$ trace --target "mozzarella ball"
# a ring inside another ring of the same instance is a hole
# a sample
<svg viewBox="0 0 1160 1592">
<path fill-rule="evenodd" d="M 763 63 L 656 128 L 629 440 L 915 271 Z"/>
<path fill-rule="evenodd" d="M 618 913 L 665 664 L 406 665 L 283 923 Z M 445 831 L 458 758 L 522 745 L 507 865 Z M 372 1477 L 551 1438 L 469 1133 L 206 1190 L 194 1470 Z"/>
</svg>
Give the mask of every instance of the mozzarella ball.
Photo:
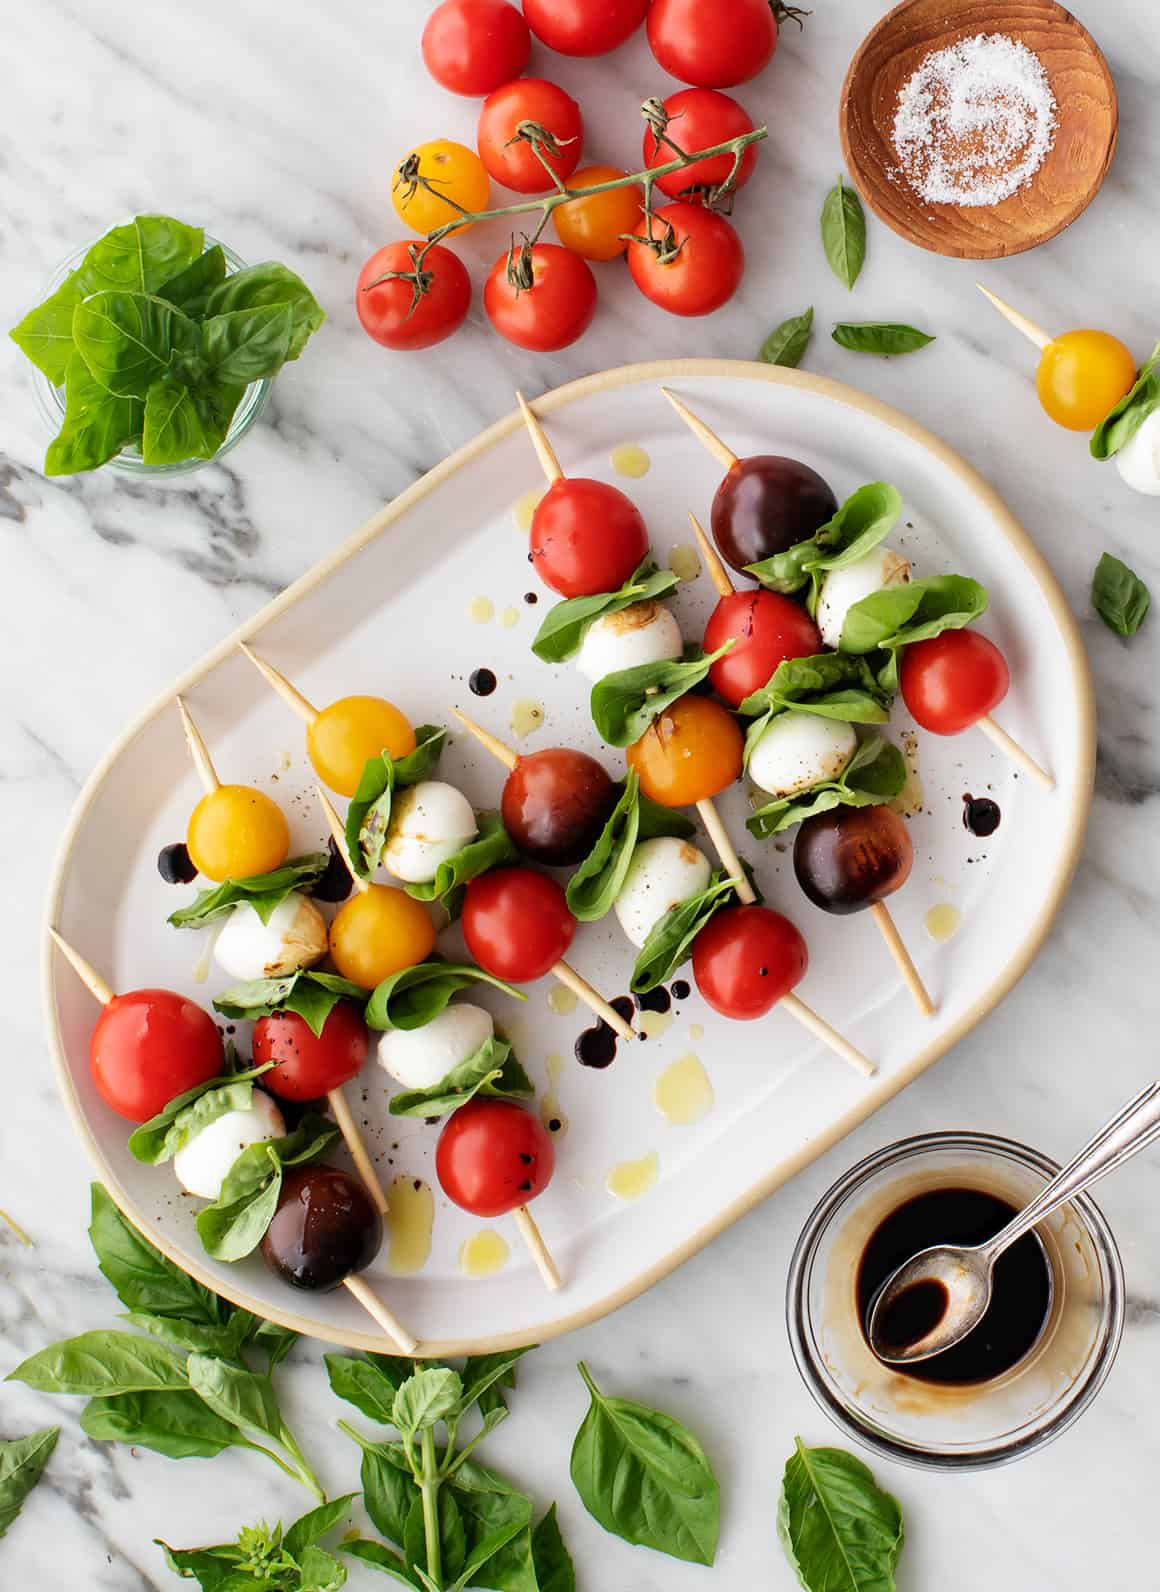
<svg viewBox="0 0 1160 1592">
<path fill-rule="evenodd" d="M 390 1029 L 383 1033 L 378 1044 L 378 1061 L 385 1071 L 406 1089 L 425 1089 L 436 1085 L 456 1066 L 477 1051 L 494 1033 L 493 1019 L 488 1011 L 466 1002 L 452 1002 L 424 1026 L 414 1029 Z"/>
<path fill-rule="evenodd" d="M 291 892 L 274 910 L 265 924 L 249 902 L 239 903 L 226 921 L 214 943 L 213 955 L 220 967 L 235 980 L 244 981 L 283 976 L 316 963 L 326 954 L 328 943 L 326 922 L 314 902 L 297 892 Z"/>
<path fill-rule="evenodd" d="M 1123 481 L 1132 490 L 1147 495 L 1160 495 L 1160 409 L 1148 416 L 1126 444 L 1114 455 L 1116 466 Z"/>
<path fill-rule="evenodd" d="M 910 562 L 894 549 L 881 545 L 864 558 L 847 567 L 835 570 L 824 577 L 815 617 L 824 645 L 835 650 L 839 647 L 843 626 L 849 609 L 864 598 L 884 588 L 905 584 L 910 581 L 911 569 Z"/>
<path fill-rule="evenodd" d="M 616 613 L 604 615 L 588 627 L 576 660 L 577 669 L 594 683 L 611 673 L 654 662 L 679 660 L 683 655 L 683 640 L 676 620 L 668 608 L 657 602 L 649 600 L 634 603 Z"/>
<path fill-rule="evenodd" d="M 267 1094 L 255 1088 L 249 1109 L 229 1111 L 201 1130 L 174 1156 L 174 1170 L 179 1182 L 188 1193 L 207 1200 L 217 1200 L 224 1180 L 239 1154 L 252 1144 L 281 1138 L 286 1132 L 283 1117 L 277 1103 Z"/>
<path fill-rule="evenodd" d="M 452 785 L 438 781 L 423 781 L 395 793 L 382 861 L 391 874 L 407 883 L 425 883 L 434 880 L 438 866 L 468 844 L 478 833 L 474 811 L 464 795 Z"/>
<path fill-rule="evenodd" d="M 712 871 L 710 862 L 696 846 L 676 837 L 658 837 L 641 843 L 635 848 L 623 886 L 614 904 L 614 910 L 625 934 L 634 946 L 643 947 L 651 930 L 670 908 L 707 889 Z"/>
<path fill-rule="evenodd" d="M 858 743 L 852 724 L 806 713 L 786 712 L 773 719 L 751 754 L 747 772 L 754 784 L 775 797 L 789 796 L 805 791 L 822 782 L 838 779 L 853 756 Z"/>
</svg>

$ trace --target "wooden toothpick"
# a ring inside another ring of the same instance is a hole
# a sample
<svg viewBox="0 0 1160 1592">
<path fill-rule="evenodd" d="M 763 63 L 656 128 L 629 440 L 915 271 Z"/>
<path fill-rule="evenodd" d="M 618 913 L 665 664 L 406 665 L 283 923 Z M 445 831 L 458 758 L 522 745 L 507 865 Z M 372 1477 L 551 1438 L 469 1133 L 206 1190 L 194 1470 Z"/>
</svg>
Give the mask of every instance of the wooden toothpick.
<svg viewBox="0 0 1160 1592">
<path fill-rule="evenodd" d="M 778 1004 L 823 1043 L 865 1077 L 873 1076 L 876 1070 L 875 1065 L 870 1061 L 826 1021 L 795 995 L 791 993 L 783 997 Z"/>
<path fill-rule="evenodd" d="M 1018 330 L 1041 350 L 1045 349 L 1053 340 L 1046 331 L 982 285 L 977 283 L 978 289 L 999 312 Z"/>
<path fill-rule="evenodd" d="M 727 471 L 738 462 L 738 458 L 724 442 L 669 389 L 663 387 L 659 390 L 693 433 Z"/>
<path fill-rule="evenodd" d="M 244 642 L 238 642 L 238 648 L 260 672 L 273 689 L 308 726 L 313 724 L 318 717 L 318 710 L 290 681 Z"/>
<path fill-rule="evenodd" d="M 934 1015 L 936 1008 L 924 985 L 907 948 L 885 904 L 879 900 L 871 906 L 871 913 L 901 974 L 918 1010 L 925 1018 Z"/>
<path fill-rule="evenodd" d="M 342 820 L 321 785 L 315 785 L 316 795 L 341 856 L 346 863 L 356 890 L 361 893 L 369 891 L 372 883 L 355 871 L 347 849 L 345 827 Z"/>
<path fill-rule="evenodd" d="M 985 715 L 977 721 L 977 727 L 1008 757 L 1020 768 L 1047 790 L 1054 790 L 1055 782 L 1052 776 L 1047 772 L 989 715 Z"/>
<path fill-rule="evenodd" d="M 724 564 L 696 516 L 691 511 L 689 517 L 703 564 L 716 591 L 723 598 L 734 594 L 735 590 Z"/>
<path fill-rule="evenodd" d="M 704 798 L 696 803 L 696 809 L 703 822 L 712 844 L 728 875 L 732 879 L 736 893 L 744 904 L 753 904 L 756 900 L 756 895 L 712 799 Z"/>
<path fill-rule="evenodd" d="M 528 1248 L 544 1282 L 549 1291 L 558 1291 L 562 1285 L 561 1276 L 554 1260 L 544 1241 L 536 1223 L 527 1206 L 515 1208 L 513 1215 L 520 1234 Z"/>
<path fill-rule="evenodd" d="M 107 1006 L 114 997 L 114 990 L 106 981 L 55 929 L 50 927 L 48 932 L 53 941 L 93 996 L 103 1006 Z"/>
<path fill-rule="evenodd" d="M 361 1276 L 348 1276 L 343 1284 L 405 1355 L 413 1355 L 420 1342 L 398 1319 L 374 1292 Z"/>
<path fill-rule="evenodd" d="M 456 708 L 452 707 L 450 712 L 469 732 L 481 744 L 510 771 L 515 769 L 519 761 L 519 756 L 515 751 L 469 718 Z"/>
<path fill-rule="evenodd" d="M 177 695 L 176 701 L 191 757 L 206 794 L 210 794 L 219 788 L 221 783 L 206 745 L 190 714 L 182 697 Z"/>
<path fill-rule="evenodd" d="M 563 478 L 564 472 L 541 423 L 526 401 L 522 393 L 517 390 L 516 397 L 523 418 L 545 476 L 550 485 Z"/>
</svg>

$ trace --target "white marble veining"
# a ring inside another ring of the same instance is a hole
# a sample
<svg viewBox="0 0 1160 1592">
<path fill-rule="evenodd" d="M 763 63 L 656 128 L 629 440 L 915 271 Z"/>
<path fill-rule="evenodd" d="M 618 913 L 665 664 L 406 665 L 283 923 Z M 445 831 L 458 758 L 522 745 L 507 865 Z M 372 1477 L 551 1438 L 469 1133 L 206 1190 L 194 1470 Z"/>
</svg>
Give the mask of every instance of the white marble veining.
<svg viewBox="0 0 1160 1592">
<path fill-rule="evenodd" d="M 393 494 L 509 407 L 514 384 L 532 392 L 604 366 L 665 354 L 751 355 L 770 325 L 814 302 L 818 329 L 806 363 L 895 403 L 940 433 L 988 477 L 1039 541 L 1085 626 L 1101 703 L 1101 760 L 1093 822 L 1074 888 L 1044 954 L 1003 1007 L 904 1095 L 677 1274 L 612 1319 L 533 1355 L 491 1457 L 547 1501 L 556 1497 L 583 1588 L 679 1592 L 711 1577 L 608 1539 L 580 1508 L 567 1478 L 568 1450 L 586 1401 L 572 1365 L 583 1354 L 606 1385 L 673 1410 L 700 1434 L 724 1482 L 725 1514 L 717 1586 L 791 1588 L 773 1533 L 778 1478 L 795 1430 L 814 1443 L 836 1440 L 796 1379 L 782 1323 L 784 1273 L 791 1242 L 820 1191 L 862 1152 L 917 1130 L 971 1126 L 1012 1134 L 1059 1155 L 1156 1070 L 1151 1047 L 1160 926 L 1156 620 L 1127 647 L 1102 628 L 1086 603 L 1091 569 L 1104 547 L 1128 559 L 1160 596 L 1156 509 L 1039 413 L 1030 384 L 1033 352 L 973 292 L 978 276 L 1048 327 L 1104 324 L 1145 354 L 1159 332 L 1153 262 L 1158 233 L 1150 169 L 1160 133 L 1160 34 L 1139 0 L 1108 0 L 1086 12 L 1115 72 L 1121 107 L 1120 151 L 1099 201 L 1071 230 L 1035 253 L 985 267 L 922 255 L 872 221 L 868 263 L 852 299 L 826 271 L 816 237 L 820 200 L 840 166 L 834 106 L 847 59 L 882 8 L 871 0 L 819 0 L 803 34 L 787 29 L 774 67 L 739 97 L 772 128 L 756 178 L 737 209 L 750 267 L 738 300 L 708 322 L 684 324 L 645 306 L 620 273 L 601 273 L 601 315 L 583 342 L 552 359 L 521 353 L 491 337 L 478 306 L 459 337 L 421 357 L 391 356 L 362 336 L 350 304 L 354 274 L 367 253 L 399 232 L 388 202 L 391 166 L 410 141 L 446 133 L 470 141 L 475 104 L 446 96 L 423 76 L 416 47 L 426 0 L 304 8 L 260 0 L 88 4 L 40 0 L 4 16 L 4 119 L 0 134 L 0 317 L 13 324 L 63 255 L 125 214 L 155 208 L 204 223 L 249 259 L 278 257 L 303 272 L 331 316 L 302 361 L 279 378 L 265 421 L 223 465 L 159 486 L 111 475 L 47 482 L 37 472 L 46 439 L 20 352 L 0 346 L 0 537 L 3 550 L 5 667 L 0 677 L 0 773 L 7 833 L 4 1046 L 10 1108 L 0 1123 L 0 1201 L 35 1237 L 30 1251 L 0 1227 L 0 1373 L 46 1341 L 111 1321 L 115 1304 L 85 1240 L 88 1170 L 49 1078 L 36 993 L 39 907 L 53 850 L 78 786 L 114 733 L 177 672 Z M 1160 1460 L 1154 1413 L 1160 1388 L 1160 1265 L 1155 1242 L 1160 1163 L 1150 1154 L 1108 1184 L 1100 1196 L 1124 1251 L 1130 1314 L 1119 1362 L 1093 1410 L 1053 1448 L 1004 1472 L 951 1480 L 875 1465 L 907 1510 L 900 1592 L 1117 1588 L 1139 1583 Z M 43 1485 L 0 1547 L 0 1585 L 130 1591 L 174 1584 L 151 1541 L 212 1542 L 254 1517 L 297 1514 L 307 1503 L 258 1460 L 174 1461 L 88 1443 L 74 1425 L 79 1405 L 10 1385 L 0 1390 L 0 1437 L 58 1420 L 66 1430 Z M 635 104 L 663 80 L 641 40 L 598 62 L 534 61 L 578 94 L 590 114 L 592 157 L 631 162 L 639 145 Z M 285 1397 L 331 1490 L 355 1485 L 356 1467 L 310 1345 L 281 1373 Z M 825 335 L 830 321 L 845 316 L 912 320 L 939 340 L 914 358 L 886 363 L 842 352 Z M 477 267 L 503 248 L 495 228 L 464 249 Z"/>
</svg>

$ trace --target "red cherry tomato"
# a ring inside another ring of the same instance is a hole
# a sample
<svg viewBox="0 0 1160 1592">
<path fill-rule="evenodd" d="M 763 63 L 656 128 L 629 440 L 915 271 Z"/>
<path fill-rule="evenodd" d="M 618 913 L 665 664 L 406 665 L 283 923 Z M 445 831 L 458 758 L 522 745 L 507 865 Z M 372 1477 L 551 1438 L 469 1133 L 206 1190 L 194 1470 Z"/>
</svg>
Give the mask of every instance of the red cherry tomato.
<svg viewBox="0 0 1160 1592">
<path fill-rule="evenodd" d="M 528 26 L 519 10 L 505 0 L 444 0 L 430 16 L 422 33 L 422 54 L 429 73 L 442 86 L 453 93 L 469 96 L 485 96 L 523 73 L 532 48 Z"/>
<path fill-rule="evenodd" d="M 577 169 L 583 149 L 583 123 L 580 107 L 574 99 L 555 84 L 539 78 L 520 78 L 493 91 L 484 102 L 477 126 L 477 147 L 485 168 L 494 180 L 522 194 L 544 193 L 555 186 L 544 163 L 564 181 Z M 544 149 L 542 160 L 531 142 L 516 136 L 522 123 L 536 124 L 550 134 L 558 148 L 556 154 Z"/>
<path fill-rule="evenodd" d="M 414 243 L 398 242 L 387 245 L 370 257 L 360 273 L 355 296 L 356 312 L 365 331 L 373 340 L 393 350 L 410 351 L 428 347 L 449 337 L 464 322 L 471 303 L 471 280 L 465 267 L 453 252 L 438 244 L 426 250 L 421 271 L 429 277 L 428 289 L 415 301 L 414 283 L 399 276 L 382 281 L 392 273 L 415 274 L 412 252 L 420 247 Z"/>
<path fill-rule="evenodd" d="M 976 723 L 1002 701 L 1009 689 L 1009 670 L 1001 651 L 984 636 L 969 629 L 945 631 L 940 635 L 904 648 L 899 679 L 903 698 L 914 719 L 923 728 L 939 735 L 953 735 Z"/>
<path fill-rule="evenodd" d="M 672 314 L 691 317 L 708 315 L 726 303 L 739 286 L 745 267 L 744 249 L 737 233 L 728 220 L 698 204 L 680 200 L 657 211 L 652 226 L 652 238 L 664 241 L 669 258 L 663 261 L 651 246 L 635 240 L 629 244 L 627 256 L 632 278 L 645 297 Z"/>
<path fill-rule="evenodd" d="M 548 47 L 562 54 L 576 56 L 597 56 L 613 50 L 626 41 L 644 21 L 650 0 L 523 0 L 525 17 L 533 33 Z"/>
<path fill-rule="evenodd" d="M 704 652 L 714 652 L 732 637 L 736 644 L 710 667 L 709 679 L 714 689 L 735 708 L 751 693 L 766 684 L 780 663 L 787 659 L 814 655 L 822 651 L 820 632 L 805 610 L 789 598 L 763 589 L 740 591 L 719 600 L 704 633 Z"/>
<path fill-rule="evenodd" d="M 364 1065 L 368 1050 L 368 1031 L 358 1008 L 348 1000 L 340 1000 L 329 1013 L 320 1035 L 316 1035 L 301 1015 L 284 1010 L 259 1018 L 253 1029 L 252 1052 L 255 1065 L 276 1064 L 263 1078 L 263 1085 L 280 1098 L 301 1102 L 320 1098 L 354 1078 Z"/>
<path fill-rule="evenodd" d="M 517 288 L 508 279 L 509 256 L 505 254 L 495 263 L 484 285 L 484 308 L 496 331 L 515 345 L 537 352 L 554 352 L 576 341 L 587 329 L 595 313 L 597 298 L 596 281 L 586 260 L 559 245 L 538 243 L 531 248 L 533 286 Z"/>
<path fill-rule="evenodd" d="M 794 925 L 781 914 L 759 905 L 729 907 L 714 915 L 693 941 L 693 970 L 698 989 L 710 1006 L 729 1018 L 747 1020 L 761 1017 L 794 988 L 808 969 L 808 954 L 805 941 Z"/>
<path fill-rule="evenodd" d="M 443 1192 L 456 1204 L 480 1218 L 494 1218 L 531 1202 L 548 1186 L 554 1170 L 555 1154 L 551 1138 L 538 1119 L 512 1100 L 476 1098 L 453 1113 L 442 1130 L 436 1149 L 436 1171 Z"/>
<path fill-rule="evenodd" d="M 551 484 L 534 511 L 530 532 L 530 549 L 535 570 L 546 585 L 566 598 L 618 591 L 646 555 L 649 547 L 647 527 L 636 505 L 616 487 L 589 478 L 564 477 Z"/>
<path fill-rule="evenodd" d="M 224 1072 L 223 1040 L 212 1018 L 200 1006 L 171 990 L 148 988 L 115 995 L 101 1011 L 90 1041 L 90 1067 L 98 1093 L 115 1112 L 137 1124 L 157 1115 L 174 1097 Z"/>
<path fill-rule="evenodd" d="M 753 122 L 742 106 L 730 97 L 710 89 L 688 88 L 668 96 L 662 103 L 671 120 L 665 136 L 685 154 L 713 146 L 753 130 Z M 656 186 L 666 195 L 676 198 L 692 188 L 714 189 L 727 181 L 733 168 L 733 155 L 723 154 L 690 165 L 657 180 Z M 676 156 L 671 144 L 659 142 L 650 126 L 646 128 L 643 143 L 643 163 L 649 167 L 665 163 Z M 751 177 L 757 158 L 757 146 L 750 143 L 742 153 L 732 190 L 738 191 Z"/>
<path fill-rule="evenodd" d="M 761 72 L 775 53 L 779 31 L 770 0 L 672 0 L 653 0 L 647 19 L 647 38 L 657 62 L 677 79 L 702 87 L 722 89 L 747 81 Z"/>
<path fill-rule="evenodd" d="M 494 869 L 468 883 L 462 910 L 462 930 L 470 954 L 479 965 L 494 976 L 516 983 L 531 982 L 545 975 L 566 952 L 575 933 L 576 921 L 566 903 L 564 889 L 552 878 L 523 867 L 511 866 Z"/>
</svg>

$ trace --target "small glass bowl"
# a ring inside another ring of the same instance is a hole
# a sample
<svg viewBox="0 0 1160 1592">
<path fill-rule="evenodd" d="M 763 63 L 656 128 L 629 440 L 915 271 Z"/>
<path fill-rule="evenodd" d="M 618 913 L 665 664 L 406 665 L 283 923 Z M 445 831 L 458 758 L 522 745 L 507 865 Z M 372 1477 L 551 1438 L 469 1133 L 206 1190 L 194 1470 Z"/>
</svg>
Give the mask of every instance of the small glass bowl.
<svg viewBox="0 0 1160 1592">
<path fill-rule="evenodd" d="M 101 467 L 149 478 L 182 475 L 218 460 L 238 443 L 260 416 L 268 400 L 272 383 L 269 377 L 250 384 L 243 394 L 221 446 L 210 459 L 190 459 L 168 464 L 146 464 L 136 446 L 127 447 Z M 64 387 L 58 388 L 37 368 L 33 367 L 33 385 L 39 407 L 54 437 L 60 429 L 65 415 L 66 397 Z M 46 286 L 43 297 L 55 292 L 69 273 L 77 267 L 91 246 L 92 241 L 73 251 L 56 269 Z M 246 266 L 246 262 L 226 245 L 221 243 L 229 276 Z M 206 250 L 221 242 L 207 234 L 204 241 Z"/>
<path fill-rule="evenodd" d="M 882 1220 L 906 1200 L 928 1190 L 955 1186 L 981 1189 L 1022 1207 L 1058 1169 L 1056 1164 L 1023 1144 L 983 1134 L 949 1133 L 918 1136 L 887 1147 L 864 1159 L 831 1187 L 810 1216 L 794 1250 L 787 1285 L 787 1325 L 797 1368 L 816 1402 L 851 1437 L 881 1455 L 914 1466 L 953 1471 L 998 1466 L 1037 1450 L 1063 1432 L 1093 1400 L 1113 1364 L 1124 1326 L 1124 1282 L 1120 1256 L 1105 1218 L 1086 1195 L 1072 1201 L 1036 1227 L 1052 1270 L 1053 1300 L 1043 1331 L 1027 1355 L 1002 1376 L 981 1384 L 951 1386 L 928 1383 L 889 1369 L 872 1354 L 863 1335 L 856 1299 L 858 1262 L 867 1242 Z"/>
</svg>

